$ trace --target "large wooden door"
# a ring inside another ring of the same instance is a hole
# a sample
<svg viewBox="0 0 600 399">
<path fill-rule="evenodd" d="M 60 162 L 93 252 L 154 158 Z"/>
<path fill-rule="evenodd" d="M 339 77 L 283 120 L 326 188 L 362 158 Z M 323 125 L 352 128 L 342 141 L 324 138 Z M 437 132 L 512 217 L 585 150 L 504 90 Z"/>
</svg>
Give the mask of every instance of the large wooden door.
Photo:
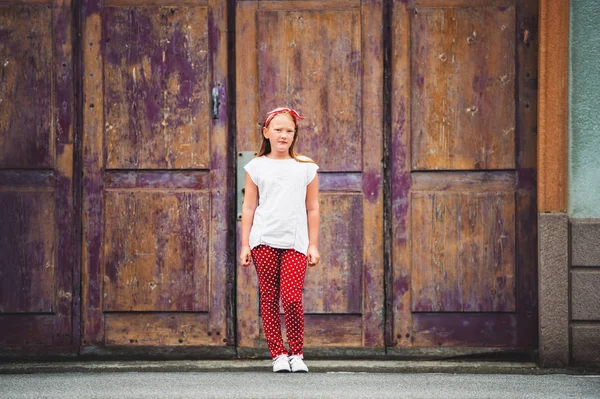
<svg viewBox="0 0 600 399">
<path fill-rule="evenodd" d="M 508 347 L 531 347 L 537 337 L 536 230 L 535 169 L 536 157 L 536 48 L 535 44 L 537 1 L 487 0 L 474 1 L 452 0 L 394 1 L 392 24 L 392 130 L 391 143 L 393 303 L 393 336 L 388 336 L 388 344 L 397 346 Z"/>
<path fill-rule="evenodd" d="M 231 240 L 228 234 L 228 190 L 227 91 L 226 2 L 214 0 L 180 1 L 156 0 L 90 0 L 84 2 L 83 57 L 84 64 L 83 213 L 83 346 L 91 353 L 98 347 L 138 347 L 187 348 L 232 345 L 231 307 L 227 298 L 232 295 L 227 284 L 228 244 Z"/>
<path fill-rule="evenodd" d="M 19 1 L 0 5 L 0 345 L 2 352 L 33 353 L 67 353 L 77 348 L 77 317 L 73 317 L 73 301 L 77 294 L 77 274 L 74 249 L 73 160 L 74 115 L 72 31 L 73 27 L 73 13 L 71 1 Z"/>
<path fill-rule="evenodd" d="M 304 294 L 306 348 L 323 347 L 383 347 L 383 170 L 382 163 L 383 123 L 383 94 L 382 1 L 341 0 L 337 1 L 238 1 L 236 13 L 237 123 L 237 150 L 240 156 L 258 149 L 261 125 L 266 112 L 278 106 L 292 106 L 306 116 L 299 129 L 299 152 L 312 158 L 319 164 L 321 224 L 320 240 L 321 264 L 307 270 Z M 257 283 L 253 266 L 247 268 L 237 265 L 237 285 L 238 345 L 242 348 L 266 348 L 259 315 Z"/>
</svg>

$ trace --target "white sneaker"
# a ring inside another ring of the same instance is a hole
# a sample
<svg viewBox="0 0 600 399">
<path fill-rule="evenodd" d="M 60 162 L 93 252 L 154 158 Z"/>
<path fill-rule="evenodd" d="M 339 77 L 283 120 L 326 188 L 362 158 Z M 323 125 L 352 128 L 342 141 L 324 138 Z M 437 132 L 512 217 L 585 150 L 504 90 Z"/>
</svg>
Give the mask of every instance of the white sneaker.
<svg viewBox="0 0 600 399">
<path fill-rule="evenodd" d="M 294 355 L 290 357 L 290 361 L 291 371 L 294 372 L 301 372 L 305 373 L 308 372 L 308 368 L 304 362 L 303 361 L 301 356 L 299 355 Z"/>
<path fill-rule="evenodd" d="M 289 372 L 291 371 L 290 366 L 290 364 L 288 356 L 284 354 L 277 356 L 273 361 L 273 372 Z"/>
</svg>

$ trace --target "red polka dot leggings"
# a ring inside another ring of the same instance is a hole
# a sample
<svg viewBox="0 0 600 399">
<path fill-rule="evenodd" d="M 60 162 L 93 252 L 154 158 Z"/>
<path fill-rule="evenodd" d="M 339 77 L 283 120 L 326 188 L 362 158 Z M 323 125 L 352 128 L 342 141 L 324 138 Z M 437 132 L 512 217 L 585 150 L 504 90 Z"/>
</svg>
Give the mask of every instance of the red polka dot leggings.
<svg viewBox="0 0 600 399">
<path fill-rule="evenodd" d="M 304 330 L 304 317 L 302 303 L 302 292 L 307 264 L 307 257 L 303 254 L 292 249 L 280 249 L 260 244 L 251 251 L 259 282 L 261 317 L 269 350 L 273 359 L 282 354 L 293 355 L 302 355 Z M 279 307 L 280 293 L 284 311 L 287 338 L 290 348 L 288 352 L 284 346 L 282 338 Z"/>
</svg>

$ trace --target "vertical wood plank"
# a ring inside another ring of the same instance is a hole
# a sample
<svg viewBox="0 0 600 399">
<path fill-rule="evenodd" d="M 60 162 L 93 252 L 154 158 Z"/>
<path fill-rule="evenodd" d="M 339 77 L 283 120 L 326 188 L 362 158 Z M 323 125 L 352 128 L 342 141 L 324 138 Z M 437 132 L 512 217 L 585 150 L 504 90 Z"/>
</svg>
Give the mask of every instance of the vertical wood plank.
<svg viewBox="0 0 600 399">
<path fill-rule="evenodd" d="M 257 21 L 258 1 L 237 1 L 236 6 L 236 143 L 237 151 L 257 151 L 261 140 L 260 130 L 262 117 L 259 113 L 259 85 L 257 49 L 258 42 Z M 260 326 L 258 292 L 258 283 L 253 263 L 247 267 L 242 267 L 236 259 L 237 281 L 236 299 L 237 321 L 237 345 L 241 347 L 254 347 L 260 338 Z M 241 222 L 237 222 L 236 226 L 237 238 L 237 254 L 239 254 L 241 239 Z M 237 181 L 238 185 L 245 183 Z"/>
<path fill-rule="evenodd" d="M 392 4 L 392 15 L 391 102 L 392 121 L 391 130 L 391 151 L 390 156 L 391 172 L 392 232 L 393 316 L 393 331 L 394 343 L 398 346 L 412 346 L 411 279 L 411 256 L 410 252 L 411 230 L 410 192 L 411 184 L 410 173 L 411 147 L 410 143 L 411 121 L 410 36 L 410 10 L 406 1 L 400 0 L 394 0 Z"/>
<path fill-rule="evenodd" d="M 517 179 L 516 206 L 516 264 L 518 345 L 522 347 L 538 348 L 538 212 L 566 210 L 566 126 L 552 123 L 554 116 L 565 115 L 553 107 L 557 104 L 567 110 L 566 89 L 557 83 L 565 80 L 553 80 L 551 76 L 561 79 L 566 78 L 566 62 L 568 55 L 564 50 L 568 42 L 568 28 L 562 30 L 568 23 L 568 2 L 551 2 L 555 4 L 564 3 L 547 15 L 548 0 L 518 0 L 517 5 L 517 117 Z M 546 47 L 541 51 L 538 70 L 538 46 L 549 45 L 543 39 L 557 40 L 557 47 Z M 553 15 L 561 18 L 560 25 L 548 24 Z M 538 71 L 540 75 L 539 86 L 544 95 L 540 95 L 538 104 Z M 546 19 L 542 25 L 538 27 L 540 17 Z M 538 195 L 544 197 L 538 207 Z M 556 104 L 550 99 L 556 94 Z M 551 188 L 553 178 L 557 185 Z M 552 129 L 542 132 L 543 127 Z M 554 169 L 556 165 L 563 168 L 558 170 Z M 559 31 L 548 31 L 549 27 Z M 557 132 L 558 137 L 550 137 Z M 543 179 L 544 184 L 536 184 Z M 542 113 L 542 106 L 547 108 Z M 550 71 L 548 61 L 552 64 Z M 562 194 L 557 186 L 563 189 Z M 537 137 L 539 123 L 539 137 Z"/>
<path fill-rule="evenodd" d="M 73 9 L 78 9 L 79 4 L 75 4 L 70 0 L 57 0 L 54 6 L 53 19 L 54 35 L 54 60 L 56 105 L 54 112 L 56 143 L 55 187 L 56 195 L 56 229 L 55 233 L 57 250 L 56 265 L 56 313 L 64 316 L 55 318 L 54 326 L 55 332 L 54 341 L 56 345 L 79 344 L 79 309 L 74 305 L 78 302 L 79 288 L 80 263 L 76 260 L 76 246 L 81 245 L 75 232 L 76 226 L 76 215 L 79 210 L 75 208 L 74 195 L 74 150 L 76 118 L 75 111 L 74 57 L 72 32 L 76 32 Z"/>
<path fill-rule="evenodd" d="M 235 43 L 236 51 L 236 138 L 238 151 L 258 151 L 261 136 L 260 131 L 261 116 L 258 112 L 259 105 L 257 47 L 257 13 L 258 5 L 257 1 L 238 1 L 236 5 L 236 38 Z"/>
<path fill-rule="evenodd" d="M 362 46 L 364 56 L 362 90 L 362 126 L 364 147 L 363 152 L 363 209 L 364 213 L 363 236 L 363 266 L 364 270 L 363 313 L 363 345 L 367 347 L 384 346 L 384 325 L 383 252 L 383 169 L 382 165 L 383 147 L 383 93 L 381 88 L 383 84 L 382 0 L 364 0 L 361 5 L 362 17 Z"/>
<path fill-rule="evenodd" d="M 83 105 L 82 114 L 84 135 L 82 139 L 83 175 L 83 183 L 82 192 L 83 198 L 82 289 L 82 342 L 84 346 L 101 344 L 103 340 L 104 326 L 101 297 L 102 287 L 102 223 L 104 204 L 103 192 L 104 188 L 103 122 L 103 56 L 100 50 L 102 37 L 101 10 L 102 0 L 85 0 L 82 4 L 83 27 L 82 38 Z"/>
<path fill-rule="evenodd" d="M 518 20 L 522 24 L 519 35 L 521 64 L 531 66 L 530 60 L 534 57 L 535 45 L 539 45 L 539 94 L 538 115 L 539 125 L 537 142 L 538 154 L 538 212 L 567 212 L 568 170 L 567 166 L 568 146 L 568 107 L 569 101 L 568 85 L 569 73 L 568 69 L 569 59 L 569 20 L 570 0 L 539 0 L 539 42 L 535 40 L 537 21 L 534 11 L 534 3 L 529 7 L 523 8 L 524 12 Z M 520 2 L 521 7 L 525 7 L 525 3 Z M 524 58 L 524 54 L 532 54 Z"/>
<path fill-rule="evenodd" d="M 235 171 L 231 170 L 232 144 L 229 138 L 229 107 L 228 56 L 227 41 L 228 2 L 220 0 L 209 0 L 208 30 L 209 34 L 209 59 L 211 63 L 211 91 L 216 90 L 220 105 L 218 119 L 210 119 L 210 178 L 211 182 L 210 205 L 210 242 L 209 246 L 210 294 L 208 333 L 212 338 L 212 344 L 221 345 L 234 343 L 234 337 L 227 334 L 233 333 L 232 322 L 233 312 L 231 299 L 233 286 L 233 278 L 235 255 L 231 253 L 233 246 L 230 244 L 234 238 L 231 221 L 235 214 L 232 206 L 235 192 L 231 190 L 231 179 L 235 179 Z M 213 105 L 207 95 L 206 102 Z"/>
</svg>

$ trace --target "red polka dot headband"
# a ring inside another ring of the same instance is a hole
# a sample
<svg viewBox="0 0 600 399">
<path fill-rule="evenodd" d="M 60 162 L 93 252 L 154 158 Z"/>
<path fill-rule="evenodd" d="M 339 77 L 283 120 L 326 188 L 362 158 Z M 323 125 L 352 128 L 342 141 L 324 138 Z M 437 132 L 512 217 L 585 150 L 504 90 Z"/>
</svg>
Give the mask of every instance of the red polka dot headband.
<svg viewBox="0 0 600 399">
<path fill-rule="evenodd" d="M 267 127 L 273 118 L 277 115 L 283 113 L 290 113 L 294 119 L 295 123 L 299 118 L 301 120 L 306 119 L 298 113 L 298 112 L 293 109 L 284 107 L 279 107 L 267 113 L 267 118 L 265 122 L 264 127 Z"/>
</svg>

